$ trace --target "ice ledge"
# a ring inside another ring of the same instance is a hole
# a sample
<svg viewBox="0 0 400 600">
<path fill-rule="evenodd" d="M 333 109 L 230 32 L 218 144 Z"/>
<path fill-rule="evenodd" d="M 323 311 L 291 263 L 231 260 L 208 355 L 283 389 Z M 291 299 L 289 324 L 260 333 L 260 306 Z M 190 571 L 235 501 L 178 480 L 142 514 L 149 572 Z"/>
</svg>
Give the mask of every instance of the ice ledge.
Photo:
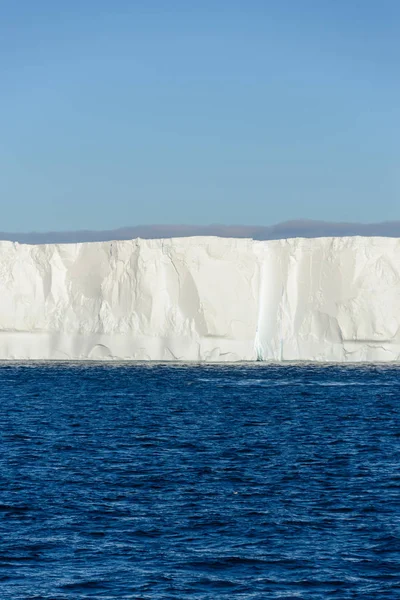
<svg viewBox="0 0 400 600">
<path fill-rule="evenodd" d="M 281 240 L 262 242 L 250 240 L 205 237 L 35 246 L 0 241 L 0 279 L 2 308 L 0 314 L 0 359 L 77 360 L 128 360 L 249 361 L 253 360 L 355 362 L 400 361 L 400 240 L 391 238 L 330 238 Z"/>
</svg>

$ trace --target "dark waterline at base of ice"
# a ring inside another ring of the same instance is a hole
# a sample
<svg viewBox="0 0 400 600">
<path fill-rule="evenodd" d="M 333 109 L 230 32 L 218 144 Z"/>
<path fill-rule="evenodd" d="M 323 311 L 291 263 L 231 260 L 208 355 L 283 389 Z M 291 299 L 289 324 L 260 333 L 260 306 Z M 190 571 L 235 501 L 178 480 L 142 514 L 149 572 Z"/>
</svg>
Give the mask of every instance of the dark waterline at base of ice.
<svg viewBox="0 0 400 600">
<path fill-rule="evenodd" d="M 400 367 L 395 365 L 270 365 L 260 364 L 211 365 L 102 363 L 0 363 L 0 597 L 5 600 L 124 599 L 209 599 L 230 598 L 263 599 L 389 599 L 400 597 Z"/>
</svg>

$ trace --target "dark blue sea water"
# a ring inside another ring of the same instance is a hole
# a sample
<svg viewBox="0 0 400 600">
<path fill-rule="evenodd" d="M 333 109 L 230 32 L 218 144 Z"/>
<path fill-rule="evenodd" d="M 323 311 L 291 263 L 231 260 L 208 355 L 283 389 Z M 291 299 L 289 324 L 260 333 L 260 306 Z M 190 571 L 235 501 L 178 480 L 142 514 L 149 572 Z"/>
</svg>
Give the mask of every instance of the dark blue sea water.
<svg viewBox="0 0 400 600">
<path fill-rule="evenodd" d="M 68 365 L 4 365 L 0 366 L 0 596 L 1 600 L 137 599 L 351 599 L 400 599 L 400 367 L 264 366 Z"/>
</svg>

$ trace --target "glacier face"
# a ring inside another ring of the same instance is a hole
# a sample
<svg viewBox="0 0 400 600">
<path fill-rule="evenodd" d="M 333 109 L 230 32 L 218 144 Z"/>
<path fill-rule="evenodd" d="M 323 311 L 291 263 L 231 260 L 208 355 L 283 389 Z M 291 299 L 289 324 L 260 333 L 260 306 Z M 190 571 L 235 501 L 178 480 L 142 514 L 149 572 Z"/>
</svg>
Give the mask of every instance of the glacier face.
<svg viewBox="0 0 400 600">
<path fill-rule="evenodd" d="M 0 359 L 89 359 L 217 361 L 255 360 L 292 361 L 400 361 L 400 240 L 391 238 L 329 238 L 264 241 L 205 237 L 32 246 L 0 241 L 0 275 L 1 297 L 0 326 Z"/>
</svg>

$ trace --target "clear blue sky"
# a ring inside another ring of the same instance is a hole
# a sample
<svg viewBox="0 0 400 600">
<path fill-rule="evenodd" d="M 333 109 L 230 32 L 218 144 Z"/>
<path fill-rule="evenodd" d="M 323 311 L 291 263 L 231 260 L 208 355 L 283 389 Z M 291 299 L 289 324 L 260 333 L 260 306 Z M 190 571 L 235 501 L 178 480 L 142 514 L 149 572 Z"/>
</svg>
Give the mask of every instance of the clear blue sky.
<svg viewBox="0 0 400 600">
<path fill-rule="evenodd" d="M 0 125 L 0 190 L 1 216 L 0 231 L 99 229 L 147 223 L 206 223 L 271 224 L 287 219 L 308 218 L 332 220 L 373 221 L 400 219 L 400 76 L 400 2 L 396 0 L 204 0 L 200 1 L 154 0 L 6 0 L 0 4 Z"/>
</svg>

